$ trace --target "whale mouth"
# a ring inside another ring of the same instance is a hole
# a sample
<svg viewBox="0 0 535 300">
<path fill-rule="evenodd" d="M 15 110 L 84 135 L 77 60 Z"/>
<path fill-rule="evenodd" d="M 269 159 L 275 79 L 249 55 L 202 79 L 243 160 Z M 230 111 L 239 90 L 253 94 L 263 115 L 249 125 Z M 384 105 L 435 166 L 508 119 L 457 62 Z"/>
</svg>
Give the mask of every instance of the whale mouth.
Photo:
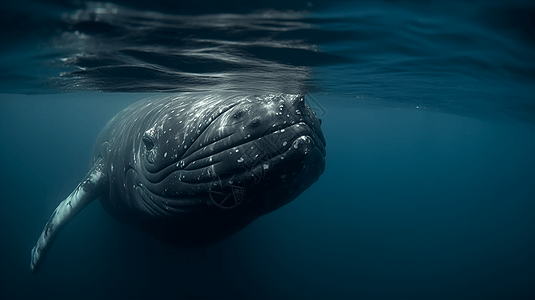
<svg viewBox="0 0 535 300">
<path fill-rule="evenodd" d="M 129 178 L 128 184 L 134 187 L 133 196 L 139 199 L 138 203 L 139 209 L 156 216 L 169 216 L 202 209 L 207 201 L 198 197 L 197 193 L 187 192 L 182 192 L 181 185 L 190 188 L 194 185 L 204 195 L 209 191 L 213 191 L 213 185 L 215 181 L 228 181 L 234 180 L 239 184 L 249 181 L 259 181 L 270 174 L 277 174 L 276 178 L 286 178 L 286 174 L 307 173 L 308 163 L 322 160 L 325 156 L 325 148 L 322 142 L 307 125 L 303 123 L 279 129 L 253 140 L 238 144 L 217 153 L 213 153 L 208 157 L 200 158 L 191 162 L 183 168 L 179 168 L 174 164 L 159 173 L 161 177 L 158 181 L 148 180 L 146 176 L 140 177 L 137 172 L 132 168 L 128 170 Z M 290 131 L 293 135 L 292 140 L 282 141 L 283 133 Z M 171 187 L 175 185 L 179 188 L 174 193 Z M 168 186 L 163 190 L 161 186 Z"/>
<path fill-rule="evenodd" d="M 311 143 L 319 149 L 324 156 L 326 155 L 325 148 L 326 147 L 324 138 L 318 134 L 305 122 L 301 122 L 287 126 L 271 130 L 267 132 L 261 137 L 258 138 L 267 140 L 271 147 L 276 152 L 281 153 L 291 149 L 295 146 L 301 145 L 304 140 L 308 140 L 307 144 Z"/>
<path fill-rule="evenodd" d="M 149 172 L 145 167 L 141 170 L 148 184 L 158 184 L 174 178 L 182 184 L 195 184 L 208 183 L 221 174 L 240 174 L 267 164 L 267 169 L 277 159 L 284 163 L 307 155 L 313 151 L 318 151 L 321 157 L 326 157 L 325 144 L 322 138 L 305 122 L 300 122 L 280 128 L 275 127 L 254 138 L 245 139 L 233 133 L 201 148 L 187 156 L 175 161 L 163 169 L 157 172 Z"/>
<path fill-rule="evenodd" d="M 315 148 L 325 157 L 326 153 L 325 148 L 325 142 L 315 132 L 309 125 L 303 122 L 299 122 L 282 128 L 274 128 L 266 132 L 257 138 L 248 140 L 241 139 L 237 142 L 232 143 L 228 143 L 227 147 L 217 149 L 216 151 L 206 151 L 203 155 L 199 155 L 202 151 L 196 152 L 182 159 L 184 170 L 193 171 L 211 166 L 224 165 L 229 166 L 225 172 L 235 172 L 255 166 L 261 161 L 265 161 L 277 157 L 284 159 L 284 154 L 287 153 L 306 155 Z M 232 134 L 217 142 L 225 142 L 225 139 L 232 139 L 234 134 Z M 211 144 L 204 147 L 209 148 Z"/>
</svg>

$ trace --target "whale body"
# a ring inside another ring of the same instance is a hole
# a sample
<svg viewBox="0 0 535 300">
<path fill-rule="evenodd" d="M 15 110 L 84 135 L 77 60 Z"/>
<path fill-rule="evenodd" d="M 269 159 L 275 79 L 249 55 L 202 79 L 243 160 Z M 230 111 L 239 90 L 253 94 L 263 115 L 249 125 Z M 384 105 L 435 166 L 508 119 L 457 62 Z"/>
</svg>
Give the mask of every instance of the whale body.
<svg viewBox="0 0 535 300">
<path fill-rule="evenodd" d="M 325 168 L 325 139 L 320 127 L 321 121 L 306 103 L 304 95 L 275 94 L 267 95 L 182 94 L 143 100 L 133 104 L 120 112 L 108 122 L 95 143 L 90 170 L 78 186 L 54 211 L 32 251 L 31 272 L 37 271 L 62 227 L 87 205 L 97 199 L 109 214 L 121 221 L 134 224 L 167 242 L 181 246 L 196 246 L 209 244 L 225 238 L 243 228 L 257 218 L 277 209 L 293 200 L 319 179 Z"/>
</svg>

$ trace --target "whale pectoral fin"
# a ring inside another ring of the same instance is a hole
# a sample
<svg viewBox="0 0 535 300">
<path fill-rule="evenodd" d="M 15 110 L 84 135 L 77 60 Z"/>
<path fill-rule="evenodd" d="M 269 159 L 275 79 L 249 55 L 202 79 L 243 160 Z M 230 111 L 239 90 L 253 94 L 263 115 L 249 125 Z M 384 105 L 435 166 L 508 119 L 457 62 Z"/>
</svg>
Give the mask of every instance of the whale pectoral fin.
<svg viewBox="0 0 535 300">
<path fill-rule="evenodd" d="M 99 158 L 76 189 L 64 200 L 60 203 L 52 214 L 49 220 L 45 226 L 36 244 L 31 251 L 31 263 L 30 268 L 32 273 L 36 273 L 38 269 L 44 260 L 47 252 L 63 227 L 78 213 L 85 207 L 107 190 L 107 176 L 104 170 L 104 163 L 102 158 Z"/>
</svg>

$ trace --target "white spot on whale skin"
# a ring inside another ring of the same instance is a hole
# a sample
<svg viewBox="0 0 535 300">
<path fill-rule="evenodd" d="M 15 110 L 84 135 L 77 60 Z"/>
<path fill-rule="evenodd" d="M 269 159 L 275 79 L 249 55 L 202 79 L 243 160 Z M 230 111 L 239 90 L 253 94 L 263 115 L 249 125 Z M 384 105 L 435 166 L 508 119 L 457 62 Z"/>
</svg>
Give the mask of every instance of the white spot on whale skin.
<svg viewBox="0 0 535 300">
<path fill-rule="evenodd" d="M 243 162 L 244 160 L 244 159 L 242 156 L 241 158 L 236 161 L 240 163 Z"/>
<path fill-rule="evenodd" d="M 164 158 L 167 157 L 167 152 L 165 152 L 163 156 Z"/>
<path fill-rule="evenodd" d="M 282 145 L 284 146 L 288 145 L 287 144 L 286 140 L 285 143 L 284 141 Z"/>
<path fill-rule="evenodd" d="M 268 170 L 269 168 L 269 166 L 266 162 L 264 165 L 263 163 L 263 168 L 264 170 Z"/>
</svg>

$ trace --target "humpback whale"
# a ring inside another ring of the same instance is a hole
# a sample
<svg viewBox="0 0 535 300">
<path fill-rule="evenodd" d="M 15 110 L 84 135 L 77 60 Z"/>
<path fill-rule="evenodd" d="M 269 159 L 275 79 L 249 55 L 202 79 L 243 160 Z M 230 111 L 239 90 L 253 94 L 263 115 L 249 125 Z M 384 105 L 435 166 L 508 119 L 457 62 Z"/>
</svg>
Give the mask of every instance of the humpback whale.
<svg viewBox="0 0 535 300">
<path fill-rule="evenodd" d="M 293 200 L 318 180 L 325 168 L 326 142 L 321 129 L 321 121 L 306 103 L 304 95 L 276 94 L 258 96 L 252 95 L 196 94 L 187 93 L 143 100 L 131 105 L 113 117 L 101 132 L 94 146 L 90 170 L 73 192 L 59 204 L 49 219 L 31 252 L 31 272 L 37 272 L 60 230 L 82 209 L 97 199 L 108 213 L 120 221 L 130 223 L 148 231 L 159 239 L 180 246 L 197 246 L 209 244 L 225 238 L 241 229 L 259 217 L 277 209 Z"/>
</svg>

